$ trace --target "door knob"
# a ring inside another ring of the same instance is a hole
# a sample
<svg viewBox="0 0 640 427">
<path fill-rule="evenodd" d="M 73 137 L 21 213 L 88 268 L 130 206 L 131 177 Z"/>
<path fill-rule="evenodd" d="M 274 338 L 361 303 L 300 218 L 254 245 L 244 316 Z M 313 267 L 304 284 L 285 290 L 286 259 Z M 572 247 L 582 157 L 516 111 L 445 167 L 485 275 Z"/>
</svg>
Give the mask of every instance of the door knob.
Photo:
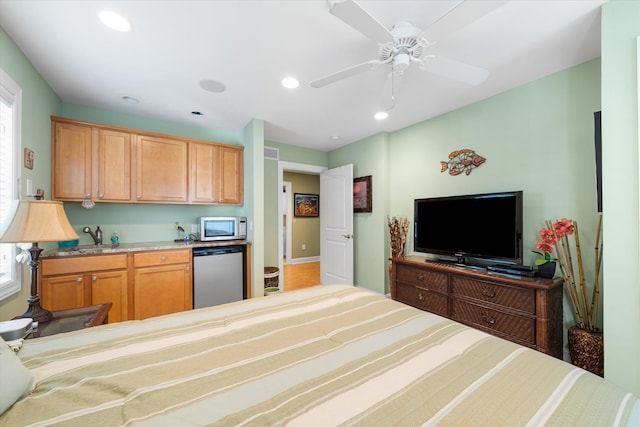
<svg viewBox="0 0 640 427">
<path fill-rule="evenodd" d="M 351 234 L 344 234 L 346 235 L 343 235 L 341 236 L 347 239 L 349 239 L 353 238 L 353 235 Z"/>
</svg>

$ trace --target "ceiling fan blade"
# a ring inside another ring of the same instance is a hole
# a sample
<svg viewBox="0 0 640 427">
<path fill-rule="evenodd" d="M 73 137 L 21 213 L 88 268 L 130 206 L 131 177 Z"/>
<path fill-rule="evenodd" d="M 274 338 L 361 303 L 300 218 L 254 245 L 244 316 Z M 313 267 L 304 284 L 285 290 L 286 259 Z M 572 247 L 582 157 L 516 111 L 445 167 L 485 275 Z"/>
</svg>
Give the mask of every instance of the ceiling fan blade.
<svg viewBox="0 0 640 427">
<path fill-rule="evenodd" d="M 387 28 L 378 21 L 353 0 L 346 0 L 334 3 L 330 9 L 330 13 L 337 17 L 364 35 L 376 42 L 382 44 L 395 41 L 393 35 L 389 32 Z"/>
<path fill-rule="evenodd" d="M 478 85 L 485 81 L 489 75 L 489 71 L 483 68 L 471 65 L 458 61 L 438 56 L 428 56 L 420 63 L 419 68 L 426 71 L 434 74 L 452 79 L 471 85 Z"/>
<path fill-rule="evenodd" d="M 445 36 L 453 33 L 463 28 L 508 2 L 510 0 L 485 0 L 481 1 L 471 0 L 465 0 L 433 23 L 418 36 L 418 39 L 425 39 L 430 42 L 439 40 Z"/>
<path fill-rule="evenodd" d="M 382 62 L 376 60 L 372 60 L 367 62 L 356 65 L 313 81 L 310 84 L 310 86 L 316 88 L 320 88 L 327 85 L 352 76 L 363 72 L 368 71 L 374 68 Z"/>
</svg>

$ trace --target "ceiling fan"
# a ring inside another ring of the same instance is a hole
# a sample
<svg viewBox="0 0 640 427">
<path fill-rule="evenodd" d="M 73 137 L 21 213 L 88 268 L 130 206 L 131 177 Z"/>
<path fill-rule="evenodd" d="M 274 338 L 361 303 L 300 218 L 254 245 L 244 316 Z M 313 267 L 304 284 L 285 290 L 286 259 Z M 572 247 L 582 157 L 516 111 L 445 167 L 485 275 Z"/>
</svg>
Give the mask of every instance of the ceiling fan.
<svg viewBox="0 0 640 427">
<path fill-rule="evenodd" d="M 330 13 L 337 17 L 378 44 L 379 48 L 378 58 L 333 73 L 311 82 L 312 87 L 319 88 L 383 65 L 391 65 L 392 87 L 394 79 L 401 78 L 405 70 L 415 63 L 422 70 L 472 85 L 479 85 L 489 76 L 488 70 L 458 61 L 435 55 L 425 55 L 425 50 L 432 44 L 430 40 L 437 40 L 442 36 L 455 31 L 471 23 L 505 3 L 505 1 L 464 1 L 423 31 L 408 22 L 399 22 L 389 30 L 366 11 L 354 0 L 335 1 L 329 0 Z"/>
</svg>

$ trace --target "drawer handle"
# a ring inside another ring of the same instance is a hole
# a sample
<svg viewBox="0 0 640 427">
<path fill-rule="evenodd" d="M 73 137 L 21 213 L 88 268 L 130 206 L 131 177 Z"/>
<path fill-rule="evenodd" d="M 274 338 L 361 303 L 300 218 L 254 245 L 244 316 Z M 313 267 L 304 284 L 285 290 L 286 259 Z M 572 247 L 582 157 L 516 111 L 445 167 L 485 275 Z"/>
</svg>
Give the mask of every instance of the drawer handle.
<svg viewBox="0 0 640 427">
<path fill-rule="evenodd" d="M 420 292 L 418 294 L 418 300 L 420 301 L 424 301 L 425 299 L 424 295 Z"/>
<path fill-rule="evenodd" d="M 494 290 L 488 289 L 483 289 L 482 294 L 487 297 L 490 298 L 494 298 L 496 294 Z"/>
<path fill-rule="evenodd" d="M 492 317 L 487 313 L 485 313 L 482 318 L 482 320 L 486 323 L 491 325 L 495 324 L 496 320 L 496 319 Z"/>
<path fill-rule="evenodd" d="M 162 262 L 166 261 L 166 256 L 161 256 L 161 260 Z"/>
<path fill-rule="evenodd" d="M 426 276 L 425 275 L 423 272 L 419 272 L 417 276 L 417 280 L 418 280 L 422 282 L 424 282 Z"/>
</svg>

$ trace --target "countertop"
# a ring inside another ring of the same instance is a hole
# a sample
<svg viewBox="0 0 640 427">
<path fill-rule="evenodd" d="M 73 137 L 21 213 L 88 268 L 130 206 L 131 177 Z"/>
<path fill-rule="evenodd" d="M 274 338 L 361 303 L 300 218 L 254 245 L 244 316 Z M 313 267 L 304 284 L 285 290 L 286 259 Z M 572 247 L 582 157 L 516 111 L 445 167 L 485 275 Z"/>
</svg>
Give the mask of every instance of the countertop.
<svg viewBox="0 0 640 427">
<path fill-rule="evenodd" d="M 160 250 L 170 250 L 175 249 L 209 247 L 237 245 L 245 245 L 249 243 L 247 240 L 231 240 L 227 241 L 220 241 L 210 242 L 192 241 L 188 243 L 168 241 L 154 242 L 120 243 L 117 247 L 110 244 L 98 245 L 79 245 L 74 247 L 49 249 L 42 252 L 40 258 L 53 257 L 110 254 L 145 251 Z"/>
</svg>

